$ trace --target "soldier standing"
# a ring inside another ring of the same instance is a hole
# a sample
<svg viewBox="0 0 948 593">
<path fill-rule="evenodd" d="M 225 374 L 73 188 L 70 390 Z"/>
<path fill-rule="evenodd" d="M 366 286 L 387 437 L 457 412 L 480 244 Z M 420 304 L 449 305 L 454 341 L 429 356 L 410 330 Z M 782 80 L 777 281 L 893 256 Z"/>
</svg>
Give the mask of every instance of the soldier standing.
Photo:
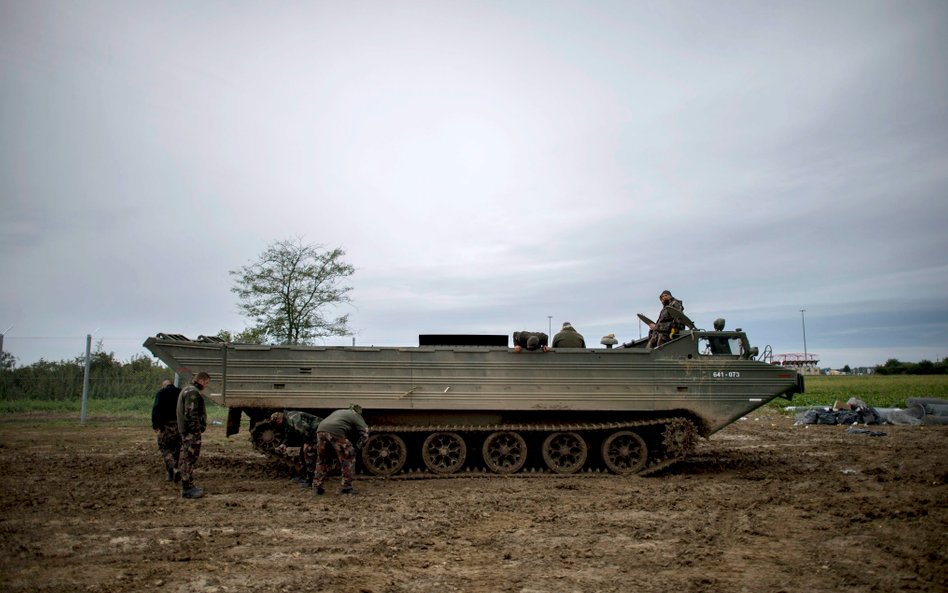
<svg viewBox="0 0 948 593">
<path fill-rule="evenodd" d="M 682 301 L 674 298 L 669 290 L 664 290 L 660 295 L 659 299 L 663 307 L 656 321 L 649 325 L 650 332 L 647 346 L 650 348 L 655 348 L 671 340 L 672 336 L 676 333 L 684 329 L 684 325 L 674 319 L 669 309 L 675 309 L 682 312 L 684 309 Z"/>
<path fill-rule="evenodd" d="M 176 408 L 177 400 L 181 390 L 170 381 L 166 379 L 162 383 L 161 389 L 156 393 L 151 415 L 152 428 L 156 431 L 158 449 L 165 463 L 167 481 L 180 481 L 180 475 L 177 470 L 181 449 L 181 437 L 178 429 Z"/>
<path fill-rule="evenodd" d="M 199 498 L 203 496 L 203 489 L 193 486 L 193 469 L 199 457 L 202 443 L 202 433 L 206 430 L 207 420 L 205 403 L 201 392 L 210 382 L 210 375 L 205 372 L 198 372 L 192 384 L 183 389 L 178 397 L 176 412 L 177 422 L 182 441 L 181 457 L 178 468 L 180 473 L 182 490 L 181 494 L 182 498 Z"/>
<path fill-rule="evenodd" d="M 317 462 L 314 473 L 313 486 L 315 495 L 324 495 L 323 484 L 328 474 L 330 447 L 335 451 L 340 463 L 342 474 L 342 487 L 339 494 L 349 495 L 357 493 L 352 487 L 355 464 L 356 449 L 360 449 L 367 442 L 369 434 L 368 426 L 362 416 L 362 407 L 353 403 L 349 408 L 335 411 L 319 423 L 316 434 L 316 442 Z"/>
</svg>

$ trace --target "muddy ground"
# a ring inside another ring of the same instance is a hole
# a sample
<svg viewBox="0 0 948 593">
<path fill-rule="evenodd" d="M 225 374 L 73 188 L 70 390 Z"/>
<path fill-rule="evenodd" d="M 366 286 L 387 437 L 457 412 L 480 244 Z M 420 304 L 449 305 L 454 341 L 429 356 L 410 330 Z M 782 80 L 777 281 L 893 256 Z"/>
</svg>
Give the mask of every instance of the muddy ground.
<svg viewBox="0 0 948 593">
<path fill-rule="evenodd" d="M 651 591 L 778 592 L 948 591 L 948 465 L 946 461 L 947 427 L 884 426 L 885 436 L 852 435 L 839 426 L 793 426 L 791 418 L 764 411 L 732 425 L 701 444 L 695 456 L 653 477 L 579 476 L 472 477 L 448 479 L 358 479 L 358 497 L 339 497 L 335 488 L 319 499 L 297 486 L 273 463 L 252 449 L 244 434 L 226 439 L 220 426 L 209 428 L 196 479 L 209 495 L 197 501 L 180 500 L 177 488 L 166 482 L 149 427 L 118 427 L 99 422 L 86 426 L 53 426 L 0 418 L 0 591 L 172 591 L 495 592 Z"/>
</svg>

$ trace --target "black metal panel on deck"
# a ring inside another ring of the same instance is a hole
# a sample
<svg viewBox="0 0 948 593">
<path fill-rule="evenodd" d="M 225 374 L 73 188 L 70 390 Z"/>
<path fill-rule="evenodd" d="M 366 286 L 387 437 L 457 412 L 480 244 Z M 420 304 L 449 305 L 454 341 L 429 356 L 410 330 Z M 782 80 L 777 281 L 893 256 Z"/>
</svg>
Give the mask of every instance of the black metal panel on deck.
<svg viewBox="0 0 948 593">
<path fill-rule="evenodd" d="M 508 347 L 508 337 L 505 335 L 485 335 L 463 334 L 424 334 L 419 336 L 419 346 L 471 346 L 494 347 Z"/>
</svg>

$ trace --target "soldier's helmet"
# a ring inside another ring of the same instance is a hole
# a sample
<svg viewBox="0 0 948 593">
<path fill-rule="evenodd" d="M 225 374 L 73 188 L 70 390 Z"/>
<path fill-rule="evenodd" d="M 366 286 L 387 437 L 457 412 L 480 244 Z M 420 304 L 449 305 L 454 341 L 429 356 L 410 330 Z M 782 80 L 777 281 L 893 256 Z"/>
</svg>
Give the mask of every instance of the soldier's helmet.
<svg viewBox="0 0 948 593">
<path fill-rule="evenodd" d="M 283 422 L 284 418 L 284 414 L 281 412 L 274 412 L 270 417 L 271 421 L 279 424 Z"/>
<path fill-rule="evenodd" d="M 714 320 L 713 325 L 715 330 L 718 331 L 723 331 L 723 330 L 725 326 L 725 319 L 721 318 L 718 318 Z"/>
<path fill-rule="evenodd" d="M 353 410 L 355 412 L 360 415 L 362 415 L 362 407 L 358 404 L 354 404 L 354 403 L 349 406 L 349 409 Z"/>
</svg>

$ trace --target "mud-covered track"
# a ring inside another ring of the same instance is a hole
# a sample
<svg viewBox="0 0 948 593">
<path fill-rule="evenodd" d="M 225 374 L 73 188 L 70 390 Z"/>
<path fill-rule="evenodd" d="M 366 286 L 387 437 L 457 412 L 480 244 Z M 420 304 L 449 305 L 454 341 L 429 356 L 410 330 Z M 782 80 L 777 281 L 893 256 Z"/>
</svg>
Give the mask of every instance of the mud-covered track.
<svg viewBox="0 0 948 593">
<path fill-rule="evenodd" d="M 671 417 L 626 422 L 545 424 L 438 425 L 371 426 L 371 436 L 360 454 L 361 470 L 368 475 L 396 478 L 435 478 L 501 474 L 514 476 L 591 474 L 605 472 L 624 475 L 648 475 L 661 470 L 686 457 L 695 447 L 698 433 L 693 423 L 687 418 Z M 300 460 L 285 449 L 284 434 L 268 422 L 262 422 L 251 433 L 255 448 L 299 470 Z"/>
</svg>

